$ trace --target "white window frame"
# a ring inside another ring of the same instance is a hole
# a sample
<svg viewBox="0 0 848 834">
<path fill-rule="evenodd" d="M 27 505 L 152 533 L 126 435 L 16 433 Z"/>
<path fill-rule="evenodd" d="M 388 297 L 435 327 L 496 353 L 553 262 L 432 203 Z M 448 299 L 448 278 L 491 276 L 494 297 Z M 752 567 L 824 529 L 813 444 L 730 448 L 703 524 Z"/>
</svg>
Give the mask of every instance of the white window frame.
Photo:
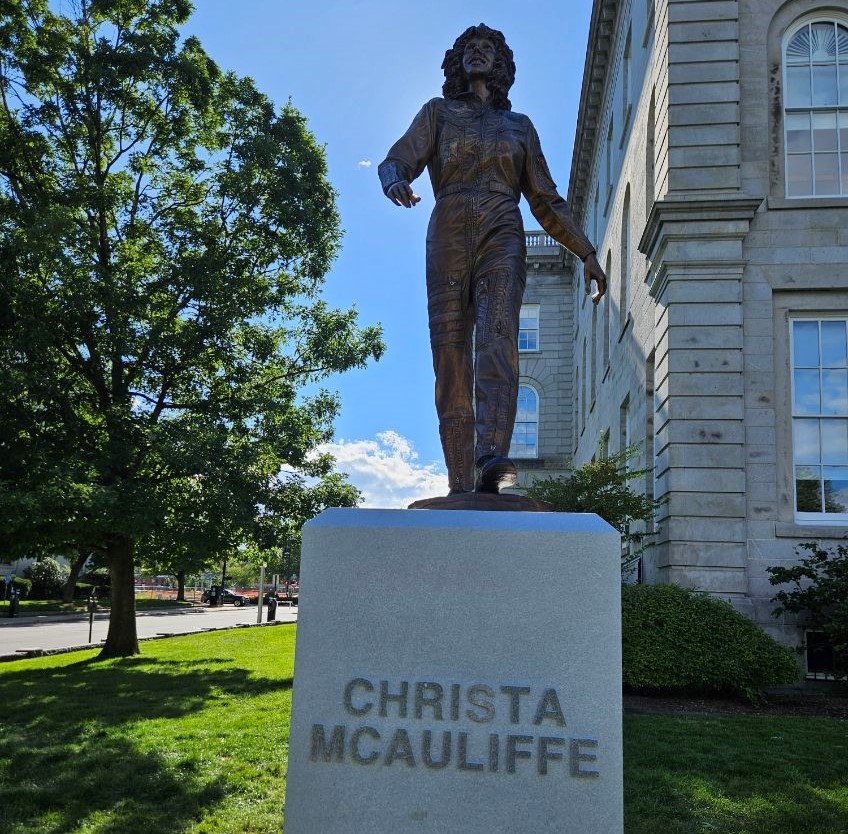
<svg viewBox="0 0 848 834">
<path fill-rule="evenodd" d="M 522 304 L 519 317 L 519 324 L 518 347 L 519 353 L 537 353 L 541 351 L 540 342 L 540 304 Z M 521 324 L 522 320 L 530 320 L 535 322 L 535 326 L 525 327 Z M 522 347 L 522 335 L 526 335 L 527 346 Z M 528 345 L 534 339 L 535 343 L 531 346 Z"/>
<path fill-rule="evenodd" d="M 511 444 L 509 456 L 516 459 L 537 459 L 539 456 L 539 433 L 540 397 L 539 392 L 536 387 L 528 382 L 521 382 L 519 385 L 518 398 L 518 406 L 519 410 L 516 413 L 516 418 L 513 431 L 513 444 L 515 440 L 515 433 L 519 426 L 524 426 L 533 427 L 532 432 L 535 439 L 534 447 L 532 453 L 524 451 L 518 453 Z M 531 419 L 519 420 L 522 396 L 522 389 L 529 391 L 533 395 L 535 402 L 535 419 Z"/>
<path fill-rule="evenodd" d="M 848 522 L 848 513 L 822 512 L 798 511 L 797 480 L 795 473 L 796 466 L 806 464 L 796 462 L 796 419 L 818 419 L 821 427 L 821 420 L 848 420 L 848 407 L 843 414 L 825 414 L 821 408 L 818 414 L 796 413 L 795 366 L 795 324 L 799 322 L 815 322 L 819 324 L 819 333 L 821 333 L 821 322 L 836 321 L 844 323 L 848 331 L 848 316 L 820 315 L 793 315 L 789 320 L 789 348 L 791 436 L 791 447 L 793 510 L 796 521 L 808 524 L 821 524 L 825 525 L 842 524 Z M 827 465 L 822 458 L 822 441 L 819 437 L 819 459 L 815 464 L 811 461 L 806 465 L 820 467 L 820 483 L 823 492 L 823 468 Z M 821 336 L 819 336 L 819 372 L 823 370 L 821 351 Z M 830 464 L 847 466 L 848 464 Z"/>
<path fill-rule="evenodd" d="M 811 102 L 810 106 L 788 106 L 788 89 L 789 91 L 787 50 L 790 43 L 801 30 L 819 23 L 825 23 L 848 27 L 848 16 L 829 9 L 825 15 L 820 11 L 800 17 L 785 33 L 781 48 L 783 98 L 784 193 L 787 199 L 830 198 L 848 196 L 848 172 L 843 173 L 843 155 L 848 156 L 848 141 L 842 146 L 840 122 L 844 120 L 846 133 L 848 133 L 848 92 L 845 100 L 835 105 L 817 105 Z M 803 155 L 789 153 L 788 130 L 788 116 L 809 114 L 811 121 L 814 115 L 831 113 L 836 114 L 836 148 L 838 192 L 816 193 L 816 183 L 814 135 L 811 127 L 810 147 L 811 169 L 811 191 L 807 193 L 790 194 L 789 167 L 790 157 Z M 839 102 L 840 77 L 841 69 L 837 54 L 836 68 L 837 76 L 837 101 Z M 809 67 L 816 66 L 815 61 L 811 59 Z M 848 72 L 848 61 L 843 67 Z"/>
</svg>

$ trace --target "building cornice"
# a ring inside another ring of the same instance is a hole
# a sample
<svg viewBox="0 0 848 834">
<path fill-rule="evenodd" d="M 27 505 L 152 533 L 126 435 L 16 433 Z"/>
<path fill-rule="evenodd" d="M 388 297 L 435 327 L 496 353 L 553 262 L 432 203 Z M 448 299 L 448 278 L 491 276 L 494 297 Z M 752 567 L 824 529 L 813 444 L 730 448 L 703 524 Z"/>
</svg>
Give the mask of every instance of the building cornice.
<svg viewBox="0 0 848 834">
<path fill-rule="evenodd" d="M 692 223 L 700 221 L 725 221 L 742 220 L 750 222 L 762 202 L 762 197 L 727 197 L 687 200 L 668 199 L 655 201 L 652 207 L 642 236 L 638 244 L 638 250 L 650 258 L 654 253 L 664 225 L 669 222 L 678 223 Z"/>
<path fill-rule="evenodd" d="M 741 244 L 748 232 L 750 223 L 763 201 L 763 197 L 719 195 L 709 198 L 705 197 L 657 200 L 653 205 L 644 231 L 638 243 L 638 250 L 646 255 L 650 264 L 647 279 L 651 296 L 657 298 L 666 285 L 670 273 L 679 268 L 694 273 L 702 270 L 713 271 L 727 268 L 741 272 L 744 267 Z M 737 242 L 729 250 L 726 243 L 730 241 Z"/>
<path fill-rule="evenodd" d="M 605 86 L 611 62 L 615 30 L 615 22 L 620 0 L 594 0 L 591 17 L 574 145 L 568 192 L 568 201 L 572 212 L 578 222 L 582 224 L 591 176 L 591 165 L 601 123 Z"/>
</svg>

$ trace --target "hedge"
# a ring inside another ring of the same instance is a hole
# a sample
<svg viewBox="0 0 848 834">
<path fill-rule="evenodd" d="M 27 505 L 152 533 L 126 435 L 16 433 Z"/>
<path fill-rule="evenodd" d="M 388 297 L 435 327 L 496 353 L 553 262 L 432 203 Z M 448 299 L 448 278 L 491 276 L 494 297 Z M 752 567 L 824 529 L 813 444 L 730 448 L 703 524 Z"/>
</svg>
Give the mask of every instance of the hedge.
<svg viewBox="0 0 848 834">
<path fill-rule="evenodd" d="M 18 590 L 21 598 L 27 598 L 31 592 L 32 586 L 32 581 L 25 578 L 16 576 L 12 581 L 13 586 Z"/>
<path fill-rule="evenodd" d="M 738 612 L 727 602 L 674 585 L 636 585 L 622 585 L 623 677 L 625 686 L 637 690 L 684 690 L 692 692 L 742 694 L 750 700 L 758 700 L 764 687 L 795 682 L 799 676 L 799 667 L 793 651 L 779 644 L 752 621 Z"/>
</svg>

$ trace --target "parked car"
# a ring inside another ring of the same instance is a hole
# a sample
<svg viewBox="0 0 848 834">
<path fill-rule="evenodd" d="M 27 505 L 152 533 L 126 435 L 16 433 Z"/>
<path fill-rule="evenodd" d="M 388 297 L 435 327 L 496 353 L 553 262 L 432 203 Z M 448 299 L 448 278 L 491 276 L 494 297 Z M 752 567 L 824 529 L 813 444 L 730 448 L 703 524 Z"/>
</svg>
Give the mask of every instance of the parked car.
<svg viewBox="0 0 848 834">
<path fill-rule="evenodd" d="M 250 598 L 242 594 L 237 593 L 230 589 L 224 588 L 221 592 L 221 596 L 220 601 L 222 604 L 231 603 L 236 607 L 240 607 L 251 602 Z M 211 588 L 203 591 L 201 598 L 201 602 L 205 603 L 209 603 L 217 588 Z"/>
</svg>

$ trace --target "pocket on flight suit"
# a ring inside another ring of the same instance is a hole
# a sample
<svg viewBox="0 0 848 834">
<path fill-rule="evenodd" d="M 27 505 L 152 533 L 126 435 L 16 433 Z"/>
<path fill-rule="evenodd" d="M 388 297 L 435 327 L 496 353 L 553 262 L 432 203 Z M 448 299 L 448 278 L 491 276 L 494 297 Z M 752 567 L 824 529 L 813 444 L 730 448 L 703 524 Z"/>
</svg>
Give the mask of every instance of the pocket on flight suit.
<svg viewBox="0 0 848 834">
<path fill-rule="evenodd" d="M 465 296 L 464 282 L 459 275 L 442 273 L 427 276 L 428 310 L 431 342 L 435 344 L 464 344 L 466 336 L 466 328 L 465 315 L 467 303 Z"/>
</svg>

